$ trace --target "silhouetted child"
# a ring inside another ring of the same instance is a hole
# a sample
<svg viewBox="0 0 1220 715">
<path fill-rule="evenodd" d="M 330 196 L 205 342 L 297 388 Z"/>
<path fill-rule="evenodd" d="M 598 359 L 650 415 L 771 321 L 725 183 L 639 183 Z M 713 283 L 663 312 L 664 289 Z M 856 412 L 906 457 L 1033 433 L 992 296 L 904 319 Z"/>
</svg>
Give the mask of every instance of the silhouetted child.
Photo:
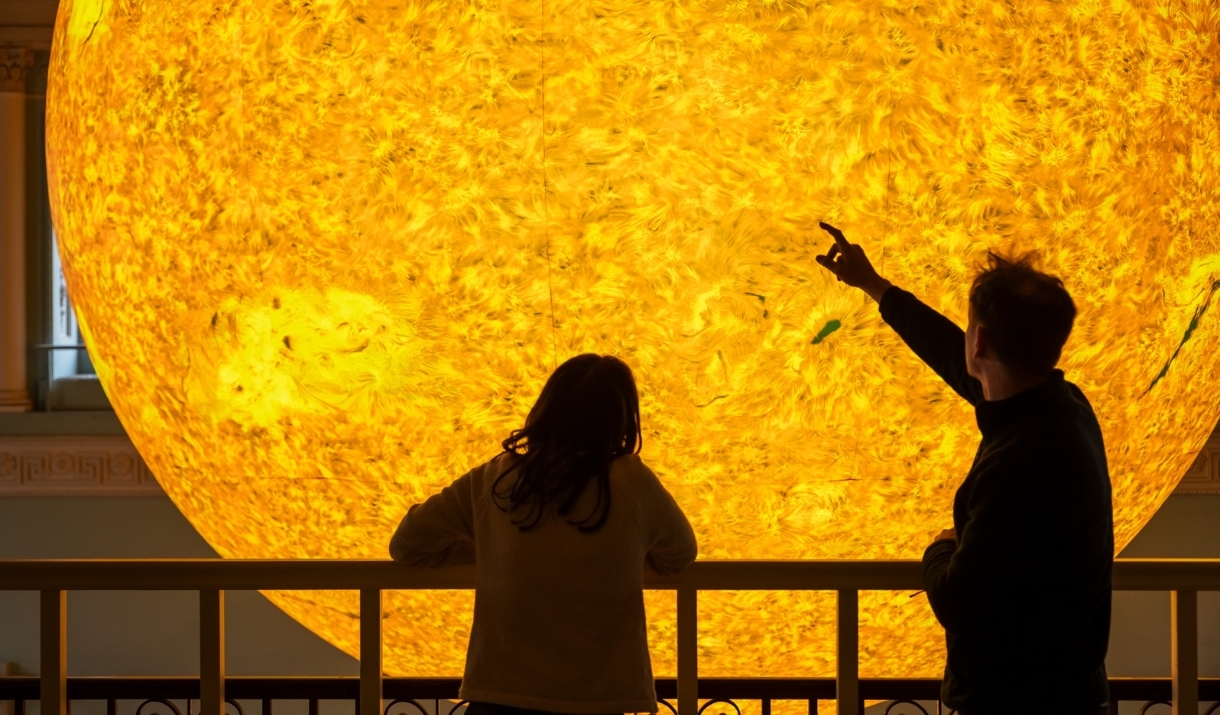
<svg viewBox="0 0 1220 715">
<path fill-rule="evenodd" d="M 549 379 L 522 427 L 503 442 L 503 453 L 466 474 L 422 504 L 411 507 L 390 542 L 390 556 L 410 565 L 477 564 L 475 612 L 460 697 L 469 701 L 468 715 L 512 715 L 535 711 L 581 715 L 658 711 L 648 648 L 641 575 L 646 564 L 664 575 L 680 571 L 696 560 L 697 546 L 692 528 L 671 495 L 638 456 L 642 440 L 637 389 L 629 367 L 614 357 L 584 354 L 564 362 Z"/>
</svg>

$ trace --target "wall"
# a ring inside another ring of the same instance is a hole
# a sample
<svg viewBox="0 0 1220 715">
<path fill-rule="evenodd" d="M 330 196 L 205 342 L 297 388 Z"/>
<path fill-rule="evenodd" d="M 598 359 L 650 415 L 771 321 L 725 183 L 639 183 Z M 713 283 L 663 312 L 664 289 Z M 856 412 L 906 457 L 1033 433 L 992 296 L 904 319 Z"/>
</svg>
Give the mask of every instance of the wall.
<svg viewBox="0 0 1220 715">
<path fill-rule="evenodd" d="M 1170 672 L 1170 609 L 1168 593 L 1117 592 L 1114 598 L 1110 654 L 1107 662 L 1111 676 L 1168 676 Z M 1155 516 L 1120 556 L 1131 558 L 1220 558 L 1220 495 L 1176 495 L 1170 497 Z M 1200 674 L 1205 677 L 1220 677 L 1220 592 L 1199 594 Z"/>
</svg>

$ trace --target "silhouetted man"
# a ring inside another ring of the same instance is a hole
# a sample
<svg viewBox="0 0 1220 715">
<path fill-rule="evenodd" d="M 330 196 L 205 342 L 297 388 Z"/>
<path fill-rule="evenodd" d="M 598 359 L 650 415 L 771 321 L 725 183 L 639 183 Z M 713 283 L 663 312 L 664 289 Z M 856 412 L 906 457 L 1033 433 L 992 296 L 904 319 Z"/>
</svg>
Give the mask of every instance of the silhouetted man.
<svg viewBox="0 0 1220 715">
<path fill-rule="evenodd" d="M 881 316 L 925 363 L 974 407 L 982 437 L 973 465 L 954 498 L 954 529 L 942 531 L 923 554 L 924 580 L 929 601 L 946 634 L 948 655 L 941 701 L 965 715 L 1035 713 L 1074 715 L 1103 714 L 1109 711 L 1109 693 L 1104 661 L 1108 645 L 1113 547 L 1111 490 L 1101 430 L 1088 400 L 1055 366 L 1075 320 L 1075 305 L 1059 279 L 1033 269 L 1029 258 L 1009 259 L 990 253 L 988 266 L 976 276 L 969 294 L 969 323 L 966 331 L 877 273 L 859 245 L 848 243 L 838 229 L 823 223 L 836 242 L 818 262 L 847 284 L 861 289 L 878 302 Z"/>
</svg>

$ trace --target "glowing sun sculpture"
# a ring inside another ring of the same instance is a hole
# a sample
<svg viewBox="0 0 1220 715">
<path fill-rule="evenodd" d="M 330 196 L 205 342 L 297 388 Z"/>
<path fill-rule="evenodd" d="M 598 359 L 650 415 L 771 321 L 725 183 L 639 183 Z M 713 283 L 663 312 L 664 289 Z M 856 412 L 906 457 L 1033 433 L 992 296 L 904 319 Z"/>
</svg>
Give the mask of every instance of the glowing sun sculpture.
<svg viewBox="0 0 1220 715">
<path fill-rule="evenodd" d="M 683 505 L 709 558 L 916 558 L 933 532 L 948 524 L 952 495 L 977 445 L 972 411 L 907 351 L 863 295 L 833 282 L 812 258 L 830 243 L 815 221 L 829 219 L 867 246 L 888 276 L 961 322 L 971 268 L 986 248 L 1038 249 L 1075 295 L 1081 314 L 1063 366 L 1096 405 L 1110 450 L 1119 544 L 1126 544 L 1172 489 L 1220 416 L 1220 130 L 1220 12 L 1211 0 L 1002 1 L 578 0 L 62 0 L 48 90 L 48 148 L 55 221 L 69 283 L 98 373 L 125 427 L 173 501 L 224 557 L 385 557 L 388 535 L 405 510 L 485 458 L 522 418 L 555 363 L 584 350 L 621 355 L 636 370 L 644 398 L 645 456 Z M 833 668 L 832 595 L 732 593 L 702 596 L 701 667 L 706 674 L 827 675 Z M 467 592 L 389 595 L 386 664 L 396 674 L 460 673 L 472 598 Z M 880 592 L 862 599 L 865 674 L 935 675 L 942 641 L 924 599 Z M 340 648 L 356 652 L 355 593 L 268 593 L 277 605 Z M 673 595 L 649 595 L 657 672 L 673 672 Z"/>
</svg>

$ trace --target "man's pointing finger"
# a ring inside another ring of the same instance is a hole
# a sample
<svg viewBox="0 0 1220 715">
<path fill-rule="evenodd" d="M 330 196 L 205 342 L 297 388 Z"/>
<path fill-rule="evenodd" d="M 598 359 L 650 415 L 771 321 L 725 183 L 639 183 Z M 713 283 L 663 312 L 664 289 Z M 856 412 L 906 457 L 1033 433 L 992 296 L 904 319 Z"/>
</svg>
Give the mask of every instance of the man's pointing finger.
<svg viewBox="0 0 1220 715">
<path fill-rule="evenodd" d="M 842 231 L 835 227 L 825 222 L 819 222 L 819 226 L 833 237 L 840 248 L 845 248 L 849 245 Z"/>
</svg>

